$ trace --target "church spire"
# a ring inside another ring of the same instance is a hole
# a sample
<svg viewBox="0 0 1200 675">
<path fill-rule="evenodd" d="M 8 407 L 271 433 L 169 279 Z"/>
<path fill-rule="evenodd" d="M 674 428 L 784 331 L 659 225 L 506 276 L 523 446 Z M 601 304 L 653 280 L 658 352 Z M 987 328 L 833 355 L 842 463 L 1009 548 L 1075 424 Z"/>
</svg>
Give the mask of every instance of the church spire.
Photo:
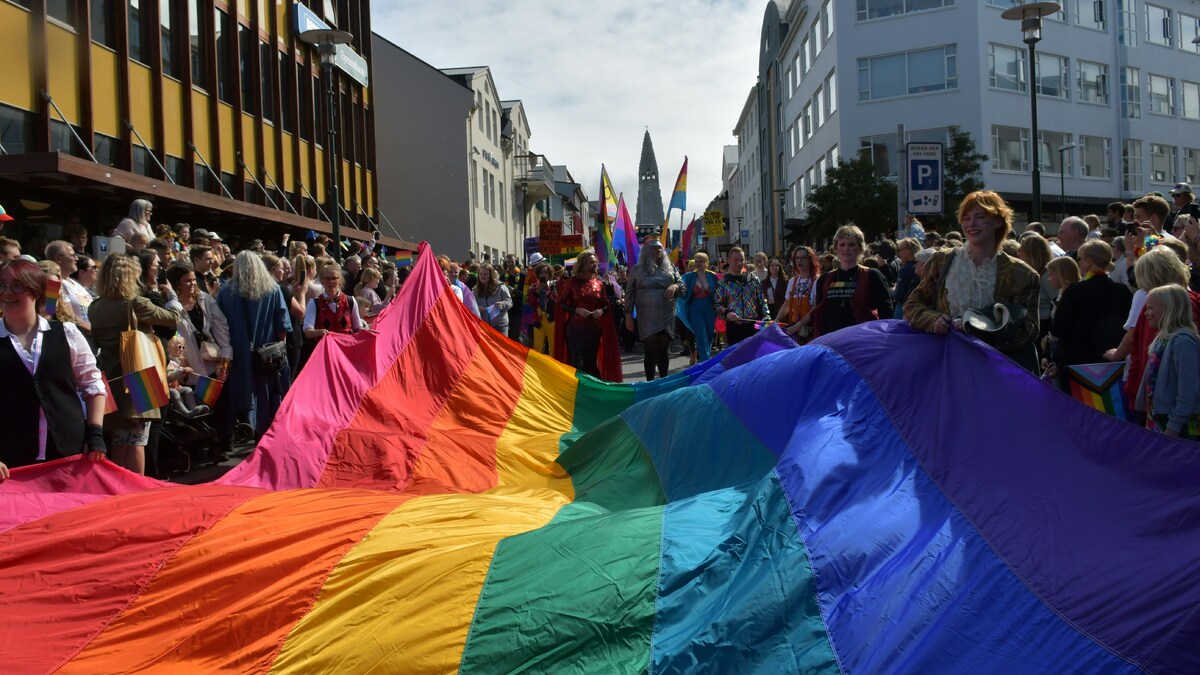
<svg viewBox="0 0 1200 675">
<path fill-rule="evenodd" d="M 663 204 L 659 182 L 658 167 L 650 135 L 647 129 L 644 135 L 639 170 L 639 185 L 638 200 L 636 212 L 636 226 L 645 227 L 661 228 L 664 219 Z"/>
</svg>

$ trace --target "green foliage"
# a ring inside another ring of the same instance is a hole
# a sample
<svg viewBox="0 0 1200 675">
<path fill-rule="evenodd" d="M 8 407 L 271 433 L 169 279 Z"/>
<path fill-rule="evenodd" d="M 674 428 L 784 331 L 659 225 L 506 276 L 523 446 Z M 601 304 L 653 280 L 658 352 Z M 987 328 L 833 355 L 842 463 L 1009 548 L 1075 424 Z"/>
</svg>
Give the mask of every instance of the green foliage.
<svg viewBox="0 0 1200 675">
<path fill-rule="evenodd" d="M 896 227 L 897 189 L 894 183 L 877 175 L 873 162 L 864 154 L 853 160 L 842 160 L 838 165 L 827 170 L 823 184 L 813 190 L 809 196 L 807 212 L 809 225 L 807 229 L 808 237 L 815 240 L 831 237 L 839 226 L 852 222 L 861 228 L 869 240 L 881 233 L 895 232 Z"/>
</svg>

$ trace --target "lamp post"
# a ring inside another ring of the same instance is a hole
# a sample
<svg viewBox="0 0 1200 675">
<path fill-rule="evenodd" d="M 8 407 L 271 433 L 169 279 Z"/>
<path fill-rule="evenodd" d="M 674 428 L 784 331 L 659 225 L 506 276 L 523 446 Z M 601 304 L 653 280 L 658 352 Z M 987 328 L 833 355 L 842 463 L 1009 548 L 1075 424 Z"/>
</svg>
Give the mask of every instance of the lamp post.
<svg viewBox="0 0 1200 675">
<path fill-rule="evenodd" d="M 297 36 L 300 41 L 317 47 L 321 65 L 327 84 L 327 110 L 328 128 L 326 152 L 327 160 L 327 182 L 330 206 L 329 211 L 333 238 L 332 257 L 340 262 L 341 235 L 340 231 L 341 209 L 337 172 L 337 149 L 335 79 L 333 71 L 337 45 L 350 43 L 354 37 L 348 32 L 330 29 L 316 29 L 303 32 Z"/>
<path fill-rule="evenodd" d="M 1037 114 L 1037 92 L 1036 43 L 1042 39 L 1042 17 L 1060 11 L 1062 6 L 1055 2 L 1033 2 L 1015 6 L 1003 12 L 1002 19 L 1020 21 L 1023 40 L 1028 46 L 1029 56 L 1029 80 L 1031 107 L 1032 206 L 1031 211 L 1031 221 L 1041 221 L 1041 195 L 1039 146 Z"/>
<path fill-rule="evenodd" d="M 1060 198 L 1064 219 L 1066 216 L 1065 189 L 1065 153 L 1076 148 L 1078 146 L 1072 142 L 1061 146 L 1057 149 L 1060 155 Z"/>
<path fill-rule="evenodd" d="M 784 225 L 786 218 L 786 207 L 789 188 L 775 188 L 773 192 L 777 195 L 779 202 L 779 226 L 777 231 L 778 239 L 782 241 Z M 775 247 L 775 241 L 771 241 L 771 245 L 772 255 L 778 255 L 778 251 Z"/>
</svg>

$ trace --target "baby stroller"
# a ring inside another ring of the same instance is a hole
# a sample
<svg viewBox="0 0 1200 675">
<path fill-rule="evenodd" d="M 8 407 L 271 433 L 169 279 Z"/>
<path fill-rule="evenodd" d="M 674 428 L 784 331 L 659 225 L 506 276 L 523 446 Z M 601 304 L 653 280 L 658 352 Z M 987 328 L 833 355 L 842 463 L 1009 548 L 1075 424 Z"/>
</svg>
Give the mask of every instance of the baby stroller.
<svg viewBox="0 0 1200 675">
<path fill-rule="evenodd" d="M 190 472 L 194 465 L 218 463 L 219 453 L 216 447 L 217 432 L 213 425 L 213 415 L 210 411 L 204 414 L 189 416 L 173 406 L 168 406 L 162 427 L 159 451 L 159 471 L 164 476 Z"/>
</svg>

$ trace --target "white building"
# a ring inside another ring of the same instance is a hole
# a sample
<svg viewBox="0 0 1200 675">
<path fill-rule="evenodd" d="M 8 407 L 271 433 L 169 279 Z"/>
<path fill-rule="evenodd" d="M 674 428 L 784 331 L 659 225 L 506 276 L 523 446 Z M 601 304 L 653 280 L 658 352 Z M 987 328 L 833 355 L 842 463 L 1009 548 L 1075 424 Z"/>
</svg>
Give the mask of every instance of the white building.
<svg viewBox="0 0 1200 675">
<path fill-rule="evenodd" d="M 719 245 L 736 243 L 753 252 L 770 249 L 763 225 L 763 184 L 761 166 L 760 136 L 757 88 L 751 88 L 733 133 L 738 140 L 733 157 L 729 157 L 727 147 L 724 159 L 727 165 L 731 158 L 735 164 L 733 170 L 727 175 L 730 226 L 727 241 L 723 237 Z M 740 236 L 743 231 L 750 233 L 748 239 Z"/>
<path fill-rule="evenodd" d="M 467 173 L 469 183 L 471 252 L 494 261 L 509 253 L 523 255 L 518 222 L 514 224 L 511 203 L 514 170 L 511 153 L 503 149 L 502 126 L 503 105 L 489 67 L 442 69 L 444 74 L 461 82 L 474 92 L 475 102 L 465 122 L 468 148 Z M 523 145 L 528 143 L 528 127 L 522 112 L 519 118 L 524 126 L 521 139 Z M 461 257 L 465 252 L 448 252 L 453 257 Z"/>
<path fill-rule="evenodd" d="M 982 170 L 985 185 L 1005 195 L 1024 218 L 1032 204 L 1028 54 L 1018 23 L 1000 17 L 1016 0 L 858 0 L 854 3 L 811 0 L 773 0 L 767 4 L 761 40 L 758 91 L 763 198 L 760 210 L 767 239 L 780 253 L 782 217 L 804 217 L 806 198 L 836 160 L 867 149 L 883 174 L 896 175 L 897 124 L 905 124 L 908 140 L 945 140 L 952 124 L 971 134 L 979 151 L 991 157 Z M 1043 40 L 1038 45 L 1038 128 L 1043 220 L 1062 217 L 1060 190 L 1066 192 L 1068 213 L 1103 213 L 1104 204 L 1117 199 L 1129 201 L 1150 191 L 1167 192 L 1176 181 L 1200 182 L 1200 49 L 1191 41 L 1200 31 L 1200 6 L 1190 0 L 1122 1 L 1064 0 L 1064 11 L 1044 21 Z M 783 215 L 774 207 L 766 189 L 788 191 Z"/>
</svg>

